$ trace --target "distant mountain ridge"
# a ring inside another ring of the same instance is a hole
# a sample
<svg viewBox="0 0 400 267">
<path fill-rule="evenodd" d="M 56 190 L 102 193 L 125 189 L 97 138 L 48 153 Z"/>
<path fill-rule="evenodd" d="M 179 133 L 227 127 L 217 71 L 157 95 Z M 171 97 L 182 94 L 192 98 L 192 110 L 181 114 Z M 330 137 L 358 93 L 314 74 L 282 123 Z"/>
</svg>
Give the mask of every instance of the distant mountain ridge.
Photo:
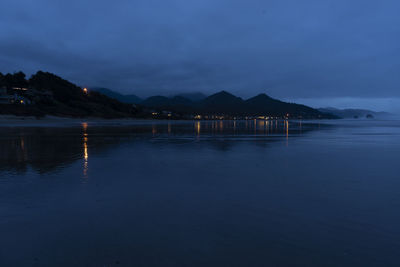
<svg viewBox="0 0 400 267">
<path fill-rule="evenodd" d="M 385 112 L 378 112 L 370 110 L 362 109 L 339 109 L 331 107 L 326 107 L 328 108 L 320 108 L 318 109 L 319 111 L 332 114 L 342 118 L 364 118 L 368 115 L 379 118 L 392 116 L 392 114 Z"/>
<path fill-rule="evenodd" d="M 96 88 L 91 88 L 91 90 L 95 91 L 124 103 L 137 104 L 143 101 L 143 99 L 133 94 L 125 95 L 106 88 L 100 88 L 94 87 Z"/>
<path fill-rule="evenodd" d="M 205 98 L 199 101 L 191 101 L 191 100 L 181 96 L 170 97 L 170 98 L 163 96 L 153 96 L 146 99 L 139 104 L 151 108 L 163 110 L 167 110 L 184 114 L 185 113 L 193 113 L 207 115 L 217 114 L 235 116 L 258 116 L 262 115 L 267 116 L 282 117 L 305 118 L 339 118 L 336 116 L 322 112 L 304 105 L 289 103 L 274 99 L 263 93 L 249 99 L 245 100 L 230 93 L 225 91 L 221 91 Z"/>
<path fill-rule="evenodd" d="M 262 116 L 285 117 L 314 119 L 321 118 L 325 118 L 330 119 L 343 117 L 324 110 L 318 110 L 304 105 L 284 102 L 273 98 L 265 94 L 260 94 L 245 100 L 226 91 L 221 91 L 217 93 L 207 96 L 201 93 L 185 93 L 174 95 L 170 97 L 158 95 L 149 97 L 143 100 L 135 95 L 124 95 L 105 88 L 94 88 L 93 90 L 125 103 L 137 104 L 145 107 L 162 111 L 168 111 L 181 114 L 189 114 L 243 116 Z"/>
<path fill-rule="evenodd" d="M 200 92 L 195 92 L 193 93 L 182 93 L 174 95 L 171 96 L 173 97 L 178 96 L 186 98 L 192 101 L 199 101 L 204 99 L 208 96 Z"/>
</svg>

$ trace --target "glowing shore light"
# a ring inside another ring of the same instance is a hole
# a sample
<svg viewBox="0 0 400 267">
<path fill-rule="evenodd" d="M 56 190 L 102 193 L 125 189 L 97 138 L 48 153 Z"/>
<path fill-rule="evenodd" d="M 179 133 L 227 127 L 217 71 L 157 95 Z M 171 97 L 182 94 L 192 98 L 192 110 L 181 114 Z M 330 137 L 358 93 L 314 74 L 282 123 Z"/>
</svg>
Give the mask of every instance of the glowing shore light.
<svg viewBox="0 0 400 267">
<path fill-rule="evenodd" d="M 87 131 L 88 127 L 88 123 L 84 122 L 83 124 L 82 122 L 83 136 L 83 157 L 84 161 L 83 170 L 83 175 L 86 179 L 87 178 L 88 166 L 88 160 L 89 156 L 88 151 L 88 135 Z"/>
<path fill-rule="evenodd" d="M 89 93 L 88 92 L 88 89 L 87 88 L 83 88 L 84 95 L 85 94 Z"/>
<path fill-rule="evenodd" d="M 83 145 L 84 145 L 84 160 L 87 161 L 89 156 L 88 154 L 88 150 L 87 141 L 85 141 Z"/>
<path fill-rule="evenodd" d="M 195 124 L 195 126 L 196 134 L 199 135 L 201 130 L 201 125 L 199 121 L 198 120 Z"/>
</svg>

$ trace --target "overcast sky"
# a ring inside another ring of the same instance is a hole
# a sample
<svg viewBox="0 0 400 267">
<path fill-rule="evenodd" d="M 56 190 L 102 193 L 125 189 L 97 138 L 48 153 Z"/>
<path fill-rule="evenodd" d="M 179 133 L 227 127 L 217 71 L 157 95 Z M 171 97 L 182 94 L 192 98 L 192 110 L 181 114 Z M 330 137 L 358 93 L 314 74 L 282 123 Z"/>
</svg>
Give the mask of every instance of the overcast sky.
<svg viewBox="0 0 400 267">
<path fill-rule="evenodd" d="M 141 96 L 197 91 L 211 93 L 221 90 L 226 90 L 245 98 L 263 92 L 277 98 L 294 100 L 304 99 L 317 105 L 329 104 L 329 99 L 338 101 L 345 98 L 349 106 L 358 106 L 385 109 L 385 99 L 392 103 L 400 98 L 400 28 L 400 1 L 342 0 L 327 1 L 319 0 L 157 0 L 128 1 L 80 0 L 0 0 L 0 73 L 23 70 L 29 75 L 38 70 L 53 72 L 82 86 L 99 86 L 106 87 L 125 93 L 135 93 Z"/>
</svg>

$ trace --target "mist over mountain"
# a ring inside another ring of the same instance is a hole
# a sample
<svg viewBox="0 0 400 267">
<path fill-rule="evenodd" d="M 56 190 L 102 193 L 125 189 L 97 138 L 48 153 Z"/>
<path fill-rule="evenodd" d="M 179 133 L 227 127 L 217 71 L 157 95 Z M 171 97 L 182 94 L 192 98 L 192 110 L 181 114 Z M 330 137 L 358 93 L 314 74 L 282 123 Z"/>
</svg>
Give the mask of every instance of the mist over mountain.
<svg viewBox="0 0 400 267">
<path fill-rule="evenodd" d="M 182 113 L 188 113 L 193 112 L 192 105 L 193 107 L 193 102 L 190 100 L 186 98 L 179 96 L 175 96 L 170 98 L 163 96 L 153 96 L 146 99 L 139 104 L 142 105 L 146 107 L 153 108 L 168 110 L 181 112 Z"/>
<path fill-rule="evenodd" d="M 125 95 L 106 88 L 98 88 L 94 87 L 96 88 L 91 88 L 91 90 L 96 91 L 102 94 L 120 101 L 124 103 L 131 103 L 136 104 L 142 102 L 143 100 L 139 97 L 133 94 L 131 94 Z"/>
<path fill-rule="evenodd" d="M 208 96 L 200 92 L 195 92 L 193 93 L 182 93 L 174 95 L 172 96 L 178 96 L 186 98 L 192 101 L 199 101 L 204 99 Z"/>
<path fill-rule="evenodd" d="M 254 97 L 245 100 L 226 91 L 221 91 L 198 101 L 193 101 L 182 96 L 167 97 L 165 96 L 152 96 L 139 103 L 140 105 L 161 110 L 167 110 L 180 113 L 193 113 L 206 115 L 221 114 L 233 116 L 257 116 L 261 115 L 279 117 L 308 118 L 338 118 L 337 116 L 322 112 L 304 105 L 289 103 L 274 99 L 265 94 L 260 94 Z"/>
</svg>

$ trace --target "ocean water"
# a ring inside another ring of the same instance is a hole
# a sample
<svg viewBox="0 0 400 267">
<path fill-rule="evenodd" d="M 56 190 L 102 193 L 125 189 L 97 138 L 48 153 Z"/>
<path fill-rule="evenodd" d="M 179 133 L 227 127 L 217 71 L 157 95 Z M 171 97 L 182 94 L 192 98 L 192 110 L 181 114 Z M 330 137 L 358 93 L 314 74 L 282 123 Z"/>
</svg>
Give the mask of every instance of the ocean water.
<svg viewBox="0 0 400 267">
<path fill-rule="evenodd" d="M 0 126 L 0 266 L 399 266 L 400 232 L 400 121 L 337 120 L 333 121 L 214 121 L 111 123 L 87 122 L 66 127 L 22 126 Z"/>
</svg>

